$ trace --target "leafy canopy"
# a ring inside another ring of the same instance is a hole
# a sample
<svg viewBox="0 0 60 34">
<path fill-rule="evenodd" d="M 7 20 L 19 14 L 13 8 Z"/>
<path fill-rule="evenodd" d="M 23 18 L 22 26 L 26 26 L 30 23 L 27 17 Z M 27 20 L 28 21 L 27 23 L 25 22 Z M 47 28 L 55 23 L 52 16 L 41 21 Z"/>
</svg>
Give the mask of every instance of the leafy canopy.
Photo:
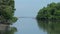
<svg viewBox="0 0 60 34">
<path fill-rule="evenodd" d="M 14 15 L 15 9 L 14 0 L 0 0 L 0 17 L 1 23 L 4 22 L 12 22 L 10 23 L 14 22 L 18 21 L 17 20 L 16 16 L 15 18 Z"/>
<path fill-rule="evenodd" d="M 39 10 L 37 17 L 38 21 L 40 19 L 60 19 L 60 3 L 53 3 L 55 2 L 48 4 L 47 7 L 43 7 L 43 8 Z"/>
</svg>

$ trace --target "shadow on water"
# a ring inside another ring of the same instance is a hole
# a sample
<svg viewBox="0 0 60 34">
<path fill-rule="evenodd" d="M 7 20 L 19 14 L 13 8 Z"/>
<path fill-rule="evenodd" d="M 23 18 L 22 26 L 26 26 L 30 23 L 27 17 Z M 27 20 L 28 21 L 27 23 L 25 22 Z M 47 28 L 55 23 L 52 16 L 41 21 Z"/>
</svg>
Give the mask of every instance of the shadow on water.
<svg viewBox="0 0 60 34">
<path fill-rule="evenodd" d="M 18 30 L 14 27 L 10 27 L 9 25 L 1 24 L 0 25 L 0 34 L 13 34 Z"/>
<path fill-rule="evenodd" d="M 51 20 L 53 21 L 46 20 L 42 21 L 41 20 L 37 21 L 39 28 L 44 29 L 42 30 L 47 31 L 47 34 L 60 34 L 60 20 L 55 21 Z"/>
</svg>

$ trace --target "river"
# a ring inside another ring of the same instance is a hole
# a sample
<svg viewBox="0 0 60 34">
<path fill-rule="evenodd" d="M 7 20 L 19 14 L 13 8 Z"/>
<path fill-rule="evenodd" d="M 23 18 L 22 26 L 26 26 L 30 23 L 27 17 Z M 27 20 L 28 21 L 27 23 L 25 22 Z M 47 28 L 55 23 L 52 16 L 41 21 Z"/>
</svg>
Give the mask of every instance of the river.
<svg viewBox="0 0 60 34">
<path fill-rule="evenodd" d="M 43 30 L 44 29 L 39 29 L 38 25 L 36 20 L 31 18 L 20 18 L 14 25 L 17 29 L 18 32 L 14 33 L 17 34 L 45 34 L 48 33 Z"/>
<path fill-rule="evenodd" d="M 56 1 L 58 0 L 46 0 L 48 1 L 40 0 L 15 0 L 15 4 L 16 8 L 15 16 L 20 17 L 36 17 L 36 16 L 38 12 L 42 7 L 47 6 L 47 4 L 51 3 L 52 2 L 59 2 L 60 0 Z M 14 33 L 17 34 L 47 34 L 47 31 L 46 31 L 40 27 L 39 27 L 37 22 L 36 19 L 30 18 L 18 18 L 18 21 L 11 26 L 13 26 L 17 28 L 17 32 Z"/>
</svg>

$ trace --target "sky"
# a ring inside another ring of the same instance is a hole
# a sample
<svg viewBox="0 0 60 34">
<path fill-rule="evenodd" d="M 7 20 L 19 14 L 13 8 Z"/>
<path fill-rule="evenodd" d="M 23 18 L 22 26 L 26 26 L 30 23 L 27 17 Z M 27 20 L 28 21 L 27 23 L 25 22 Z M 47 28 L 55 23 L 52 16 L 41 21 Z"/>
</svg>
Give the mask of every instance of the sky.
<svg viewBox="0 0 60 34">
<path fill-rule="evenodd" d="M 39 10 L 45 6 L 47 6 L 47 4 L 49 4 L 53 2 L 60 2 L 60 0 L 15 0 L 15 5 L 16 11 L 15 12 L 15 16 L 20 17 L 36 17 L 37 14 Z"/>
</svg>

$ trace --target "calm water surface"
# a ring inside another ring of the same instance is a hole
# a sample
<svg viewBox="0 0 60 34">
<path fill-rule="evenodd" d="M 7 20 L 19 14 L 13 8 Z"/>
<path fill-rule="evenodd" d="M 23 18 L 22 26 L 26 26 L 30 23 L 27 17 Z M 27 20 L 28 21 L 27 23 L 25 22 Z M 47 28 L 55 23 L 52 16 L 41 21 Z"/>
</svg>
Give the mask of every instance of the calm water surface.
<svg viewBox="0 0 60 34">
<path fill-rule="evenodd" d="M 47 32 L 42 29 L 39 29 L 38 25 L 36 20 L 31 18 L 21 18 L 17 21 L 18 22 L 13 25 L 14 26 L 17 28 L 18 31 L 14 34 L 47 34 Z"/>
</svg>

